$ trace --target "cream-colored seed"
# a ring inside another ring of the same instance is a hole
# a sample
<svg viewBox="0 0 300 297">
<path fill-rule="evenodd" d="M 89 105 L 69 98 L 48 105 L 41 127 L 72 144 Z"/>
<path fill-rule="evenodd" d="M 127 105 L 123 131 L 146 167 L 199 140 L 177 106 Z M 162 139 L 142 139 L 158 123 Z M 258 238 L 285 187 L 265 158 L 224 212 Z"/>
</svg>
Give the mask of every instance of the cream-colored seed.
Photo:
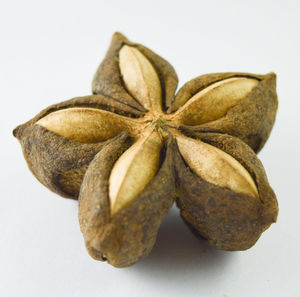
<svg viewBox="0 0 300 297">
<path fill-rule="evenodd" d="M 226 187 L 235 192 L 251 196 L 251 197 L 259 198 L 257 188 L 251 176 L 245 168 L 235 159 L 221 150 L 213 146 L 206 143 L 183 136 L 177 136 L 176 138 L 180 152 L 186 162 L 195 173 L 206 181 L 222 187 Z"/>
<path fill-rule="evenodd" d="M 197 93 L 186 102 L 185 105 L 174 114 L 174 121 L 178 120 L 182 123 L 188 125 L 197 125 L 215 120 L 225 115 L 229 109 L 236 105 L 239 102 L 244 99 L 259 82 L 258 80 L 254 79 L 239 77 L 237 78 L 229 78 L 213 84 Z"/>
<path fill-rule="evenodd" d="M 124 45 L 121 49 L 119 53 L 119 64 L 124 83 L 127 89 L 146 109 L 154 111 L 161 111 L 161 87 L 159 78 L 154 68 L 150 62 L 139 50 L 135 48 L 130 46 Z"/>
<path fill-rule="evenodd" d="M 92 108 L 68 108 L 53 112 L 40 119 L 36 124 L 40 125 L 47 129 L 56 133 L 61 136 L 74 141 L 86 143 L 93 143 L 106 140 L 117 135 L 117 134 L 130 128 L 134 124 L 127 118 L 113 113 L 98 109 Z"/>
<path fill-rule="evenodd" d="M 159 166 L 160 153 L 162 145 L 162 140 L 160 136 L 157 132 L 151 132 L 151 133 L 141 138 L 126 151 L 121 156 L 115 164 L 112 170 L 109 180 L 109 195 L 111 207 L 111 214 L 113 215 L 120 210 L 127 204 L 140 194 L 153 178 L 157 171 Z"/>
</svg>

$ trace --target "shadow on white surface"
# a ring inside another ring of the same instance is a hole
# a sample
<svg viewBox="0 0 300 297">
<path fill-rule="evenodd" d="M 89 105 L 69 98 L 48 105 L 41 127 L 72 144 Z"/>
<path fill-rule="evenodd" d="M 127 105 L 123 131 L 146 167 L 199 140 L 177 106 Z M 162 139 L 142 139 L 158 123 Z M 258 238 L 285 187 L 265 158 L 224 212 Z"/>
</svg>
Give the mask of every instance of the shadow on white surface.
<svg viewBox="0 0 300 297">
<path fill-rule="evenodd" d="M 238 257 L 239 253 L 235 253 L 216 250 L 208 245 L 206 241 L 196 238 L 191 232 L 180 217 L 177 209 L 173 208 L 167 216 L 159 232 L 156 243 L 150 255 L 145 259 L 131 268 L 130 269 L 146 277 L 155 278 L 165 280 L 167 277 L 176 282 L 189 281 L 214 281 L 218 280 L 218 275 L 222 276 L 231 265 Z M 214 274 L 213 278 L 209 277 Z"/>
</svg>

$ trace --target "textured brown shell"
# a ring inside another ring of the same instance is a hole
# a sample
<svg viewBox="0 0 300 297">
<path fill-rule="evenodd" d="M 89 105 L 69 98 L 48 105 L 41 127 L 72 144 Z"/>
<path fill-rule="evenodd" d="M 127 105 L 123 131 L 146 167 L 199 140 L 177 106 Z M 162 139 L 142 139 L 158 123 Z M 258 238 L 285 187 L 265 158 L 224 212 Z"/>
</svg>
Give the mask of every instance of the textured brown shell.
<svg viewBox="0 0 300 297">
<path fill-rule="evenodd" d="M 268 182 L 266 175 L 261 163 L 258 159 L 253 151 L 244 143 L 238 139 L 232 136 L 213 133 L 204 133 L 198 136 L 203 141 L 219 148 L 233 157 L 241 163 L 248 171 L 252 176 L 257 186 L 259 194 L 259 199 L 245 195 L 236 193 L 227 188 L 223 188 L 207 182 L 194 174 L 185 163 L 178 153 L 175 160 L 178 191 L 178 195 L 177 204 L 181 211 L 181 215 L 186 222 L 204 238 L 208 239 L 209 243 L 219 249 L 230 250 L 244 250 L 249 248 L 254 245 L 264 230 L 268 228 L 270 224 L 276 221 L 278 211 L 278 207 L 276 197 Z"/>
<path fill-rule="evenodd" d="M 217 120 L 197 126 L 185 126 L 181 129 L 188 131 L 190 130 L 202 132 L 215 132 L 224 133 L 238 137 L 246 143 L 257 153 L 262 149 L 270 134 L 274 124 L 278 105 L 276 90 L 276 76 L 273 72 L 265 75 L 255 75 L 247 73 L 218 73 L 200 76 L 188 82 L 181 88 L 176 96 L 184 99 L 181 100 L 187 100 L 196 93 L 200 91 L 213 83 L 229 78 L 236 77 L 245 77 L 254 78 L 260 80 L 259 84 L 249 93 L 245 99 L 229 110 L 225 116 Z"/>
<path fill-rule="evenodd" d="M 58 135 L 38 125 L 34 125 L 25 128 L 19 138 L 22 148 L 24 156 L 31 171 L 40 182 L 54 192 L 64 197 L 69 198 L 77 199 L 84 174 L 90 162 L 94 157 L 102 148 L 107 142 L 87 144 L 74 142 Z"/>
<path fill-rule="evenodd" d="M 92 95 L 88 96 L 78 97 L 56 104 L 50 106 L 43 110 L 32 119 L 14 129 L 13 134 L 17 137 L 21 144 L 24 156 L 31 171 L 41 183 L 56 193 L 64 197 L 69 198 L 77 199 L 81 183 L 85 172 L 89 163 L 95 155 L 102 147 L 104 143 L 87 144 L 74 142 L 63 137 L 38 125 L 34 125 L 37 121 L 52 112 L 73 107 L 83 107 L 98 108 L 104 110 L 131 117 L 141 117 L 143 113 L 122 103 L 101 95 Z"/>
<path fill-rule="evenodd" d="M 89 254 L 94 258 L 101 261 L 106 260 L 112 265 L 118 267 L 123 267 L 130 266 L 149 254 L 155 242 L 159 227 L 163 219 L 173 204 L 175 196 L 175 184 L 173 164 L 173 154 L 175 145 L 174 141 L 170 142 L 166 150 L 162 155 L 163 160 L 160 168 L 156 175 L 150 183 L 136 198 L 120 211 L 111 218 L 108 194 L 108 181 L 113 165 L 122 152 L 124 147 L 122 141 L 116 140 L 103 148 L 96 156 L 89 166 L 84 179 L 79 199 L 79 221 Z"/>
<path fill-rule="evenodd" d="M 124 44 L 135 47 L 151 62 L 158 74 L 162 88 L 162 97 L 163 107 L 168 108 L 170 105 L 176 89 L 177 88 L 178 80 L 177 75 L 173 67 L 165 60 L 143 45 L 131 42 L 121 34 L 117 32 L 113 36 L 110 47 L 104 59 L 100 65 L 94 77 L 92 85 L 92 90 L 94 94 L 101 94 L 112 97 L 131 106 L 136 108 L 141 111 L 145 111 L 145 109 L 127 92 L 123 84 L 119 67 L 119 51 Z"/>
<path fill-rule="evenodd" d="M 33 125 L 40 119 L 53 112 L 63 109 L 71 108 L 76 107 L 83 107 L 96 108 L 116 113 L 122 115 L 130 117 L 140 117 L 144 115 L 144 113 L 137 110 L 121 102 L 119 102 L 111 98 L 101 95 L 91 95 L 89 96 L 76 97 L 62 102 L 57 104 L 54 104 L 46 108 L 39 113 L 33 118 L 25 123 L 16 127 L 13 131 L 13 135 L 19 139 L 23 138 L 22 137 L 23 130 Z"/>
<path fill-rule="evenodd" d="M 160 224 L 177 196 L 177 204 L 185 221 L 196 234 L 204 237 L 216 248 L 228 250 L 243 250 L 252 246 L 263 232 L 271 223 L 276 221 L 278 210 L 277 200 L 268 182 L 262 165 L 255 155 L 263 146 L 270 134 L 275 118 L 277 108 L 276 77 L 274 73 L 259 75 L 244 73 L 218 73 L 199 76 L 185 84 L 173 99 L 177 86 L 178 80 L 175 70 L 168 62 L 144 46 L 127 40 L 121 33 L 114 33 L 108 52 L 93 78 L 92 89 L 94 95 L 74 98 L 46 108 L 31 120 L 17 127 L 13 132 L 20 142 L 29 168 L 41 183 L 62 196 L 75 199 L 79 197 L 79 222 L 89 254 L 95 259 L 108 262 L 117 267 L 125 267 L 133 264 L 149 254 L 155 242 Z M 146 130 L 152 128 L 164 138 L 159 168 L 154 177 L 141 193 L 112 215 L 110 209 L 109 180 L 113 166 L 117 160 Z M 199 177 L 190 169 L 181 156 L 171 133 L 177 137 L 181 132 L 185 135 L 213 145 L 235 158 L 251 175 L 257 186 L 259 199 L 236 193 L 229 189 L 212 184 Z M 139 123 L 130 130 L 131 136 L 124 132 L 115 137 L 99 143 L 81 143 L 69 140 L 35 123 L 52 112 L 73 107 L 81 107 L 96 108 L 132 118 L 129 123 Z M 219 119 L 196 126 L 183 125 L 183 121 L 172 121 L 173 113 L 198 92 L 215 83 L 232 77 L 245 77 L 260 81 L 241 101 L 231 108 Z M 126 88 L 120 71 L 119 60 L 119 52 L 123 45 L 132 46 L 139 50 L 152 65 L 157 73 L 162 88 L 162 108 L 165 114 L 157 114 L 147 111 Z"/>
</svg>

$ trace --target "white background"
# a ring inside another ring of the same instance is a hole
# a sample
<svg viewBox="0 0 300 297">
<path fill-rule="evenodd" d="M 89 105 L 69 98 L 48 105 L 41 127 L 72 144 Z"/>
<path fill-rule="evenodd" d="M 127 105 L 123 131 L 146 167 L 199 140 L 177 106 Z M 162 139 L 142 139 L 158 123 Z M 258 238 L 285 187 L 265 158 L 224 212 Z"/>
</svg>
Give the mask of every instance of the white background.
<svg viewBox="0 0 300 297">
<path fill-rule="evenodd" d="M 300 49 L 300 1 L 162 1 L 81 1 L 1 0 L 0 15 L 1 44 L 0 49 L 1 109 L 0 124 L 1 134 L 0 174 L 1 190 L 0 225 L 0 297 L 59 297 L 128 296 L 132 297 L 165 296 L 245 297 L 252 296 L 275 297 L 280 296 L 299 297 L 300 285 L 300 197 L 299 193 L 300 177 L 299 155 L 300 151 L 299 125 L 300 93 L 299 57 Z M 148 258 L 130 268 L 118 269 L 92 259 L 86 252 L 77 219 L 77 203 L 57 196 L 41 185 L 30 173 L 23 158 L 19 144 L 11 132 L 15 126 L 28 120 L 46 106 L 77 96 L 90 94 L 91 79 L 109 44 L 113 31 L 120 31 L 133 41 L 143 43 L 171 62 L 179 75 L 181 85 L 189 79 L 204 73 L 228 71 L 243 71 L 257 73 L 276 72 L 278 76 L 279 111 L 275 127 L 267 144 L 259 156 L 265 167 L 271 185 L 277 194 L 280 207 L 278 222 L 269 229 L 252 249 L 244 252 L 226 252 L 214 250 L 192 236 L 179 217 L 177 209 L 173 208 L 162 225 L 156 245 Z"/>
</svg>

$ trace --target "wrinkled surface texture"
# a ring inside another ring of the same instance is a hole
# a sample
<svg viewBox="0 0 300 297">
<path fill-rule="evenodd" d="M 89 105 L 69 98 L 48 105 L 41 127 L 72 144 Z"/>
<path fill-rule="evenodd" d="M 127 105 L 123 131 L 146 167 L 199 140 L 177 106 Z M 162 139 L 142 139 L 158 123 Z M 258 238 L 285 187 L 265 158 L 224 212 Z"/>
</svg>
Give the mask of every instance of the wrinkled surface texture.
<svg viewBox="0 0 300 297">
<path fill-rule="evenodd" d="M 17 127 L 13 132 L 20 142 L 29 168 L 39 181 L 55 193 L 65 197 L 79 200 L 79 221 L 89 255 L 98 260 L 105 261 L 116 267 L 130 266 L 149 254 L 155 242 L 160 225 L 175 201 L 180 210 L 182 218 L 195 234 L 208 240 L 211 245 L 224 250 L 244 250 L 253 246 L 260 236 L 277 219 L 278 209 L 276 197 L 269 184 L 262 164 L 256 155 L 267 141 L 274 123 L 277 109 L 276 80 L 275 74 L 258 75 L 246 73 L 216 73 L 199 76 L 183 85 L 175 95 L 178 81 L 176 72 L 168 62 L 144 46 L 131 42 L 119 33 L 115 33 L 108 51 L 97 71 L 92 82 L 92 95 L 74 98 L 48 107 L 31 120 Z"/>
</svg>

